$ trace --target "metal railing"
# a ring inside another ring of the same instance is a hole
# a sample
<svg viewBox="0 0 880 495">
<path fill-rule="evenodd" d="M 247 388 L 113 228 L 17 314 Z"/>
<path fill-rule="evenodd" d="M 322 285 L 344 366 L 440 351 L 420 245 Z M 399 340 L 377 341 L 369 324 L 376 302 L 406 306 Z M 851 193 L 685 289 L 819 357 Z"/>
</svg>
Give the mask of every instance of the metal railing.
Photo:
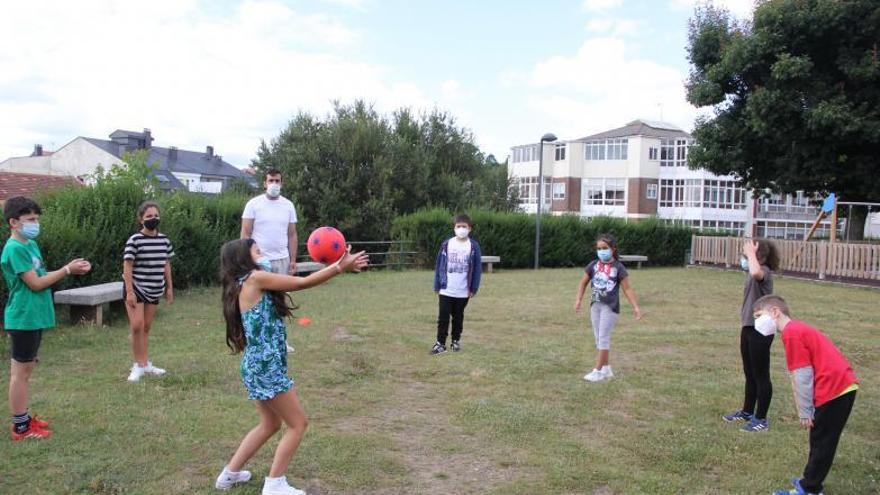
<svg viewBox="0 0 880 495">
<path fill-rule="evenodd" d="M 363 249 L 370 257 L 369 268 L 388 268 L 399 270 L 408 267 L 419 265 L 419 256 L 425 254 L 407 247 L 414 242 L 402 240 L 394 240 L 390 241 L 348 241 L 354 253 Z M 297 257 L 299 261 L 311 261 L 305 244 L 300 244 Z"/>
</svg>

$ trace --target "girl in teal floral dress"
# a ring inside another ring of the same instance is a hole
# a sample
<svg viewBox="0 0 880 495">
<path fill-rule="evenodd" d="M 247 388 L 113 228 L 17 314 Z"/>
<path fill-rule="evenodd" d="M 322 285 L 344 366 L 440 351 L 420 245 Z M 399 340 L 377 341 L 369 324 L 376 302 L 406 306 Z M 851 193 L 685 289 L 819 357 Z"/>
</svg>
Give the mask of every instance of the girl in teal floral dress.
<svg viewBox="0 0 880 495">
<path fill-rule="evenodd" d="M 223 287 L 223 309 L 227 327 L 226 344 L 236 353 L 243 352 L 240 368 L 241 376 L 249 398 L 255 401 L 260 417 L 260 423 L 245 436 L 232 458 L 217 479 L 215 487 L 224 490 L 251 479 L 251 473 L 242 469 L 246 463 L 280 428 L 283 421 L 287 427 L 276 450 L 271 468 L 262 488 L 262 495 L 297 495 L 306 493 L 289 485 L 284 472 L 295 454 L 308 423 L 306 415 L 293 388 L 294 382 L 287 375 L 286 331 L 283 318 L 292 315 L 286 292 L 314 287 L 345 271 L 357 272 L 367 265 L 368 259 L 364 252 L 353 254 L 349 251 L 337 262 L 304 278 L 272 273 L 261 266 L 261 254 L 253 239 L 241 239 L 226 243 L 221 250 L 221 268 Z"/>
</svg>

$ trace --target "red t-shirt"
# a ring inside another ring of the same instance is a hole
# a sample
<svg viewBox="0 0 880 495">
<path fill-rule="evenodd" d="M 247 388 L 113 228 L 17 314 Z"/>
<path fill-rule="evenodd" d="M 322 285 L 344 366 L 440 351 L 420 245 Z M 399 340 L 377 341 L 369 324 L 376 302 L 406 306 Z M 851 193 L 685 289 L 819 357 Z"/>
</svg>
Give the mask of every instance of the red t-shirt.
<svg viewBox="0 0 880 495">
<path fill-rule="evenodd" d="M 814 375 L 814 406 L 818 407 L 837 397 L 847 388 L 858 381 L 848 361 L 828 337 L 816 329 L 800 321 L 792 320 L 783 328 L 782 337 L 789 371 L 808 366 L 812 366 Z"/>
</svg>

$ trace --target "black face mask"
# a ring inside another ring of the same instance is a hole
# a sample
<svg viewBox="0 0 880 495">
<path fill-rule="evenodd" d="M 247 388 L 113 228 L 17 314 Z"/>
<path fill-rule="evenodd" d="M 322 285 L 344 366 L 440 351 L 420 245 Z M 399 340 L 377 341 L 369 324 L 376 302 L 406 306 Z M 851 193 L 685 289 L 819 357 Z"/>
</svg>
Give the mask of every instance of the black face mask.
<svg viewBox="0 0 880 495">
<path fill-rule="evenodd" d="M 143 226 L 148 230 L 155 230 L 158 226 L 160 222 L 160 218 L 152 218 L 143 221 Z"/>
</svg>

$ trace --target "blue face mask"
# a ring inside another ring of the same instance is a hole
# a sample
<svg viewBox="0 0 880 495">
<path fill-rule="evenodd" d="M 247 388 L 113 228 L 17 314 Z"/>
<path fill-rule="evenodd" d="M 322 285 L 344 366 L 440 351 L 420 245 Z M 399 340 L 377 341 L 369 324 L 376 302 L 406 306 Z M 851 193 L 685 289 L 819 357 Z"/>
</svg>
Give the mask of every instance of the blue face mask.
<svg viewBox="0 0 880 495">
<path fill-rule="evenodd" d="M 262 270 L 267 271 L 271 271 L 271 263 L 269 259 L 265 257 L 260 257 L 256 262 L 256 263 Z"/>
<path fill-rule="evenodd" d="M 28 239 L 33 239 L 37 238 L 40 233 L 40 224 L 37 222 L 22 222 L 21 227 L 21 232 L 22 236 Z"/>
<path fill-rule="evenodd" d="M 748 259 L 744 258 L 741 258 L 741 266 L 742 270 L 746 271 L 749 270 L 749 263 Z"/>
<path fill-rule="evenodd" d="M 611 260 L 613 256 L 612 251 L 611 249 L 600 249 L 596 251 L 596 252 L 599 259 L 604 262 L 607 262 Z"/>
</svg>

